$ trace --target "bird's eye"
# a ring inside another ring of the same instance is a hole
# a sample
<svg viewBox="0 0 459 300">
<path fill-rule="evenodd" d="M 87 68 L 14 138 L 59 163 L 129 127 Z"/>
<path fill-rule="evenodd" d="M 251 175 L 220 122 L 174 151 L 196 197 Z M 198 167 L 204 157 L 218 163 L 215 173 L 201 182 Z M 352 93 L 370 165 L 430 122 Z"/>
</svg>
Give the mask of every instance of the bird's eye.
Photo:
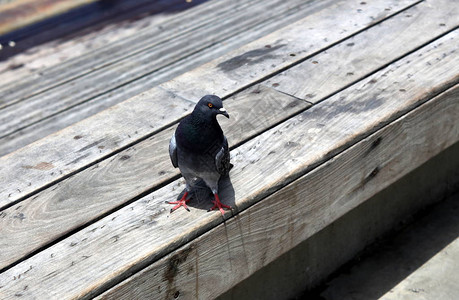
<svg viewBox="0 0 459 300">
<path fill-rule="evenodd" d="M 213 104 L 212 103 L 208 103 L 208 107 L 211 108 L 213 107 Z"/>
</svg>

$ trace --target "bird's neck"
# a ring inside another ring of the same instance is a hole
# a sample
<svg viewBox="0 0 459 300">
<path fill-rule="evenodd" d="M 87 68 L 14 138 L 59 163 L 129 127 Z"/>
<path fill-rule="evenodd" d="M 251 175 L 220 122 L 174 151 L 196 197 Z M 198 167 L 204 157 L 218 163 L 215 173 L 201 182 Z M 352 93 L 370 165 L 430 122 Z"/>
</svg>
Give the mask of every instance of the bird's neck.
<svg viewBox="0 0 459 300">
<path fill-rule="evenodd" d="M 182 147 L 188 148 L 188 150 L 197 152 L 204 151 L 212 147 L 216 143 L 220 144 L 223 139 L 223 133 L 215 115 L 211 116 L 199 113 L 199 112 L 194 111 L 188 118 L 187 122 L 185 122 L 178 140 Z"/>
</svg>

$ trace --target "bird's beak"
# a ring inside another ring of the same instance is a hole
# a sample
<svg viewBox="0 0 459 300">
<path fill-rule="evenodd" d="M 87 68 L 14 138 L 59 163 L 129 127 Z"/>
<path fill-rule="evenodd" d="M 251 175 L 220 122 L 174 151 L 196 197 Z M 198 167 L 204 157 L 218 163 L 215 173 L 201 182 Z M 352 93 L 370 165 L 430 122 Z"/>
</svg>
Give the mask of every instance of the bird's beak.
<svg viewBox="0 0 459 300">
<path fill-rule="evenodd" d="M 228 118 L 229 118 L 229 114 L 227 112 L 225 108 L 220 108 L 219 110 L 219 114 L 221 114 Z"/>
</svg>

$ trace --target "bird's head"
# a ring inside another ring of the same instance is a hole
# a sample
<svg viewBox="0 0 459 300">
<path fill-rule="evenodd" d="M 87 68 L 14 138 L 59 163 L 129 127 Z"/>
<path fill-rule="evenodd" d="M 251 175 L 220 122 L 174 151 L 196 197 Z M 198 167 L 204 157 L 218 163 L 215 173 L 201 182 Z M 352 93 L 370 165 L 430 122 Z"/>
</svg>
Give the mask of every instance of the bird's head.
<svg viewBox="0 0 459 300">
<path fill-rule="evenodd" d="M 229 118 L 227 111 L 223 108 L 223 104 L 221 98 L 215 95 L 207 95 L 203 97 L 202 97 L 195 107 L 195 110 L 199 110 L 199 112 L 205 114 L 203 115 L 213 116 L 213 117 L 219 114 L 221 114 L 228 118 Z"/>
</svg>

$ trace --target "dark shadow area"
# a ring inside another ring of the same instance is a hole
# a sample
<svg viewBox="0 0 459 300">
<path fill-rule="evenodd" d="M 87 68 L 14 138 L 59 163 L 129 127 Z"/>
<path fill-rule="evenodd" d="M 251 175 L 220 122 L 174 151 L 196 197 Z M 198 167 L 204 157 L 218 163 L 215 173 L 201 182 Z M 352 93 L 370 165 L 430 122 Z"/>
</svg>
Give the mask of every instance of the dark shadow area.
<svg viewBox="0 0 459 300">
<path fill-rule="evenodd" d="M 423 197 L 438 197 L 437 202 L 422 209 L 403 221 L 402 227 L 397 227 L 388 232 L 380 239 L 366 248 L 361 254 L 338 269 L 328 282 L 310 292 L 306 292 L 300 297 L 295 299 L 313 299 L 313 298 L 330 300 L 351 298 L 356 300 L 373 299 L 379 299 L 441 251 L 459 236 L 459 201 L 458 170 L 452 172 L 435 186 L 423 185 L 430 177 L 437 177 L 432 173 L 442 173 L 444 170 L 458 165 L 459 157 L 459 144 L 455 144 L 443 153 L 447 153 L 451 159 L 440 158 L 441 154 L 393 185 L 405 184 L 405 188 L 417 189 L 415 193 L 407 191 L 402 197 L 409 196 L 414 201 Z M 397 201 L 396 193 L 392 199 L 388 201 Z M 422 176 L 418 174 L 424 170 Z M 447 168 L 445 164 L 451 164 Z M 448 196 L 446 200 L 441 198 Z M 364 206 L 372 203 L 364 203 Z M 412 291 L 414 297 L 416 291 Z"/>
<path fill-rule="evenodd" d="M 459 236 L 459 192 L 446 200 L 422 211 L 423 216 L 394 236 L 371 246 L 367 253 L 359 258 L 358 262 L 350 268 L 343 270 L 344 274 L 329 283 L 333 288 L 324 290 L 320 295 L 325 299 L 345 299 L 352 295 L 353 299 L 378 299 L 418 269 L 453 241 Z M 413 296 L 419 291 L 413 291 Z"/>
<path fill-rule="evenodd" d="M 102 27 L 108 24 L 120 23 L 126 21 L 132 20 L 133 21 L 151 15 L 163 13 L 164 14 L 182 11 L 205 2 L 207 0 L 194 0 L 190 2 L 183 0 L 101 0 L 94 3 L 81 6 L 70 11 L 44 20 L 19 29 L 0 36 L 0 44 L 4 45 L 0 53 L 0 61 L 22 52 L 34 46 L 56 39 L 71 39 L 75 37 Z M 15 47 L 8 46 L 9 41 L 14 41 Z"/>
<path fill-rule="evenodd" d="M 192 199 L 187 204 L 187 206 L 198 209 L 205 210 L 209 210 L 213 205 L 212 201 L 215 199 L 211 191 L 206 185 L 203 180 L 198 180 L 191 190 L 189 199 Z M 221 178 L 219 182 L 219 196 L 222 203 L 230 206 L 235 210 L 235 193 L 234 188 L 229 175 L 228 175 Z M 185 192 L 184 188 L 181 193 L 176 197 L 179 201 Z"/>
<path fill-rule="evenodd" d="M 325 300 L 346 299 L 365 300 L 377 299 L 389 291 L 456 239 L 459 233 L 459 142 L 444 151 L 335 221 L 247 278 L 219 297 L 218 300 L 243 299 L 318 299 Z"/>
</svg>

